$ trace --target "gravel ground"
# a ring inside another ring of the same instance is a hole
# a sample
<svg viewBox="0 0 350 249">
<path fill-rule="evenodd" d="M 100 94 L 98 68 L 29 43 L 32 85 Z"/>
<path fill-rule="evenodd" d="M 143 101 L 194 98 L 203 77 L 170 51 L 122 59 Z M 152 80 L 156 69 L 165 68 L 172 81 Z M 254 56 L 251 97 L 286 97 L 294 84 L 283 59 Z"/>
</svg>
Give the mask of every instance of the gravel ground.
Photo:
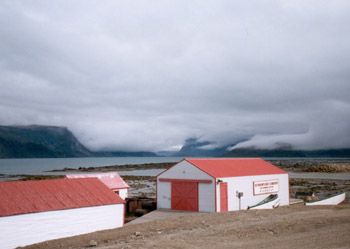
<svg viewBox="0 0 350 249">
<path fill-rule="evenodd" d="M 153 221 L 148 223 L 138 224 L 116 229 L 101 231 L 89 234 L 51 241 L 26 247 L 27 248 L 41 248 L 45 249 L 62 248 L 91 248 L 90 243 L 93 239 L 97 244 L 94 248 L 102 249 L 123 248 L 228 248 L 270 248 L 274 249 L 293 248 L 350 248 L 350 204 L 345 204 L 338 206 L 321 206 L 315 207 L 299 205 L 278 208 L 273 210 L 258 210 L 236 211 L 224 213 L 202 213 L 183 217 Z"/>
</svg>

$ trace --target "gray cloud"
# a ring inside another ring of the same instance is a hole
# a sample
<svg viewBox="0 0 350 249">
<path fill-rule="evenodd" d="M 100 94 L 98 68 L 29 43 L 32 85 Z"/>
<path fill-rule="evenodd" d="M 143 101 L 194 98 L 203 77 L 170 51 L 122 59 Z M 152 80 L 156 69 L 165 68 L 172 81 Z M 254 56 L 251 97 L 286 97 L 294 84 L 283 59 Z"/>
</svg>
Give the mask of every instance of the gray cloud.
<svg viewBox="0 0 350 249">
<path fill-rule="evenodd" d="M 346 1 L 252 1 L 193 1 L 136 1 L 132 2 L 110 1 L 97 2 L 93 1 L 11 1 L 0 2 L 0 88 L 0 124 L 39 124 L 62 125 L 69 127 L 85 145 L 93 149 L 149 150 L 153 151 L 177 148 L 189 137 L 196 137 L 203 141 L 213 141 L 212 147 L 236 143 L 245 138 L 250 140 L 236 145 L 240 147 L 254 146 L 264 148 L 273 148 L 280 143 L 288 143 L 299 149 L 339 148 L 350 146 L 350 33 L 348 28 L 350 23 L 350 4 Z"/>
</svg>

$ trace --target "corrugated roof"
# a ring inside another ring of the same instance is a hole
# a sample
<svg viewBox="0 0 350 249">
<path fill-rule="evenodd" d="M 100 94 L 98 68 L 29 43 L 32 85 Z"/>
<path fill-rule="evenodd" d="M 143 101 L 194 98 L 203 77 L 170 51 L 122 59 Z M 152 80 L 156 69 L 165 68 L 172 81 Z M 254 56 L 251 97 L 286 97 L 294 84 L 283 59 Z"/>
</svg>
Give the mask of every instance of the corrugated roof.
<svg viewBox="0 0 350 249">
<path fill-rule="evenodd" d="M 284 174 L 286 174 L 286 172 L 261 159 L 257 158 L 247 158 L 242 159 L 238 158 L 232 159 L 228 159 L 184 159 L 188 162 L 210 175 L 216 178 L 225 177 L 249 176 L 256 175 Z"/>
<path fill-rule="evenodd" d="M 59 179 L 51 180 L 29 181 L 22 181 L 0 182 L 0 216 L 6 216 L 47 211 L 62 210 L 67 209 L 115 204 L 119 204 L 126 203 L 122 199 L 96 178 L 84 178 L 79 179 Z"/>
<path fill-rule="evenodd" d="M 129 188 L 128 184 L 121 178 L 117 172 L 109 172 L 107 173 L 102 173 L 82 174 L 72 174 L 66 175 L 66 178 L 72 179 L 75 178 L 87 178 L 96 177 L 111 189 L 118 189 L 125 188 Z"/>
</svg>

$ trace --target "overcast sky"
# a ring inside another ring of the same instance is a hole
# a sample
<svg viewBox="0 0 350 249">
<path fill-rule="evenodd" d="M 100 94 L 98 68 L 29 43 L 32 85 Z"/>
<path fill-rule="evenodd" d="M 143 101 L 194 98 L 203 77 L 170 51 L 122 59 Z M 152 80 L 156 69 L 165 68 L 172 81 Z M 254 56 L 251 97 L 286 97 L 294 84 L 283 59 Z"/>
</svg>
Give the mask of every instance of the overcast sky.
<svg viewBox="0 0 350 249">
<path fill-rule="evenodd" d="M 66 126 L 77 136 L 80 141 L 93 150 L 105 149 L 141 151 L 178 150 L 189 137 L 212 142 L 206 149 L 231 144 L 247 139 L 235 147 L 275 148 L 282 144 L 290 144 L 296 149 L 350 148 L 350 1 L 295 0 L 257 1 L 210 0 L 204 1 L 117 1 L 67 1 L 1 0 L 0 5 L 0 125 L 21 125 L 34 124 Z"/>
</svg>

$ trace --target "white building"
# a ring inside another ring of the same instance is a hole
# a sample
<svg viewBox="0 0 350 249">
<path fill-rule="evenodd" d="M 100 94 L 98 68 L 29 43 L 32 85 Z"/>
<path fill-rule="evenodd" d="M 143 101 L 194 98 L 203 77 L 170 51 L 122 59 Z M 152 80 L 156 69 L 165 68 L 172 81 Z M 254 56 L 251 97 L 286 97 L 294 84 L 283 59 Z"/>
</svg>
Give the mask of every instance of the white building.
<svg viewBox="0 0 350 249">
<path fill-rule="evenodd" d="M 20 246 L 24 246 L 44 241 L 88 233 L 100 230 L 122 227 L 124 223 L 124 201 L 117 195 L 96 178 L 88 178 L 84 179 L 66 179 L 31 181 L 22 181 L 0 182 L 0 244 L 2 249 L 13 248 Z"/>
<path fill-rule="evenodd" d="M 288 173 L 268 163 L 261 159 L 228 159 L 185 159 L 157 176 L 157 207 L 168 209 L 207 212 L 219 212 L 245 209 L 258 203 L 263 200 L 271 194 L 278 194 L 280 205 L 289 205 L 289 178 Z"/>
<path fill-rule="evenodd" d="M 101 173 L 81 174 L 72 174 L 66 175 L 66 178 L 70 179 L 81 178 L 89 178 L 93 177 L 97 178 L 107 186 L 114 192 L 120 196 L 124 201 L 128 196 L 129 185 L 121 178 L 117 172 L 108 172 L 106 173 Z"/>
</svg>

